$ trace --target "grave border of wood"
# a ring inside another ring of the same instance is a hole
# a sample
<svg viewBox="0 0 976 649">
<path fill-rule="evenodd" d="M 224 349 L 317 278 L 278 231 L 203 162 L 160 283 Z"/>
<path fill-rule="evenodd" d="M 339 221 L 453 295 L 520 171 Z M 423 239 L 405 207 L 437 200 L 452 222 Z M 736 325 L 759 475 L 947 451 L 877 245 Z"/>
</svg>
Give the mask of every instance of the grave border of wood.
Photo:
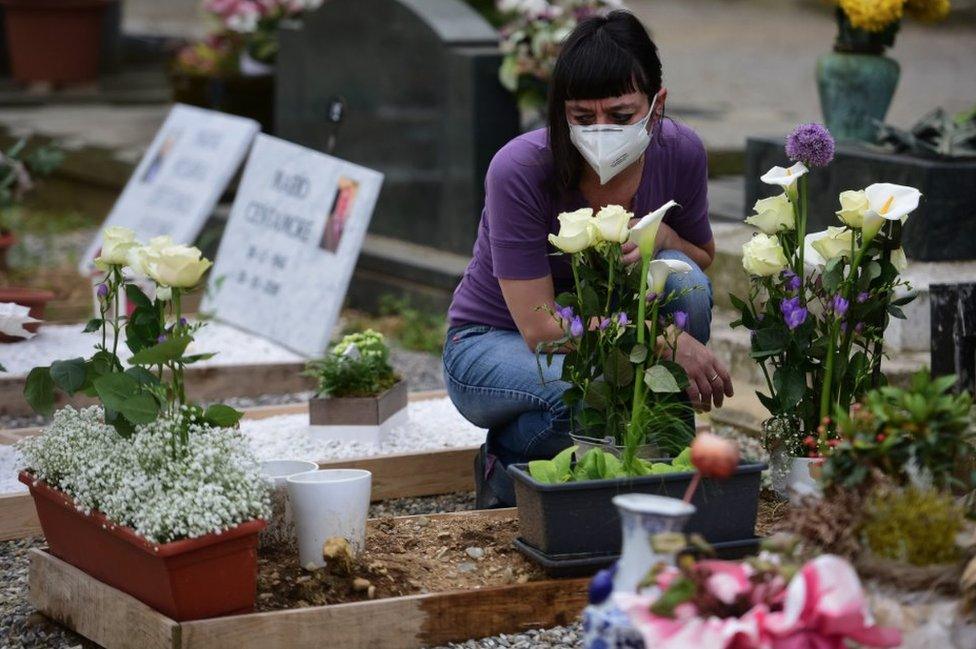
<svg viewBox="0 0 976 649">
<path fill-rule="evenodd" d="M 319 649 L 327 637 L 329 645 L 358 649 L 410 649 L 567 624 L 575 620 L 586 604 L 588 578 L 548 579 L 522 584 L 440 592 L 314 607 L 248 614 L 178 623 L 128 595 L 101 582 L 38 548 L 30 551 L 29 587 L 31 604 L 43 614 L 107 649 L 261 649 L 283 645 L 296 649 Z M 495 514 L 483 512 L 426 515 L 433 521 L 463 516 L 510 515 L 513 510 L 498 510 Z"/>
<path fill-rule="evenodd" d="M 373 474 L 371 498 L 375 501 L 406 497 L 432 496 L 473 489 L 472 466 L 478 447 L 472 446 L 336 460 L 323 460 L 318 462 L 320 468 L 354 468 L 370 470 Z M 30 493 L 17 492 L 0 495 L 0 541 L 13 540 L 41 534 L 41 530 Z M 249 408 L 244 416 L 249 419 L 261 419 L 277 416 L 307 412 L 307 403 Z M 445 394 L 442 390 L 410 393 L 410 401 L 420 401 L 442 398 Z M 8 433 L 17 433 L 22 437 L 37 434 L 41 429 L 19 429 Z"/>
</svg>

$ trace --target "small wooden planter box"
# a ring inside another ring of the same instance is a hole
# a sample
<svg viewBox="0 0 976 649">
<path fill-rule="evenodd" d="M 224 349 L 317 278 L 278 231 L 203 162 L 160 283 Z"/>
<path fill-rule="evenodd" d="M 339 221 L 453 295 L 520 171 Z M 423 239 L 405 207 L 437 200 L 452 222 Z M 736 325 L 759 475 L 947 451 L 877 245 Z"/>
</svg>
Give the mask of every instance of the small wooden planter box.
<svg viewBox="0 0 976 649">
<path fill-rule="evenodd" d="M 588 579 L 545 580 L 515 585 L 432 593 L 341 604 L 240 615 L 178 623 L 125 594 L 106 585 L 44 551 L 32 549 L 29 577 L 31 603 L 42 613 L 107 649 L 264 649 L 283 646 L 292 649 L 319 649 L 323 647 L 342 647 L 346 649 L 411 649 L 571 623 L 586 605 Z"/>
<path fill-rule="evenodd" d="M 309 402 L 309 414 L 312 437 L 323 440 L 355 441 L 367 444 L 379 445 L 384 441 L 391 428 L 402 421 L 408 401 L 408 388 L 406 380 L 402 380 L 376 397 L 355 398 L 351 397 L 336 397 L 312 398 Z"/>
</svg>

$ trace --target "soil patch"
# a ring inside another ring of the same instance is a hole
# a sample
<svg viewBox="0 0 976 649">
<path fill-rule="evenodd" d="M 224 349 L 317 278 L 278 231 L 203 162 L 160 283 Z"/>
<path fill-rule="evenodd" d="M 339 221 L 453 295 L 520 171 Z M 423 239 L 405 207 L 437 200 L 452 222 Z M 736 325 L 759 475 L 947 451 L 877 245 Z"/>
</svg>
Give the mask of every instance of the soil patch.
<svg viewBox="0 0 976 649">
<path fill-rule="evenodd" d="M 348 562 L 334 561 L 321 570 L 309 571 L 299 566 L 297 552 L 284 546 L 273 547 L 259 552 L 257 611 L 264 611 L 306 607 L 463 589 L 467 590 L 534 581 L 547 578 L 540 568 L 523 557 L 512 545 L 518 530 L 517 514 L 507 516 L 489 515 L 390 517 L 371 520 L 368 525 L 365 552 Z"/>
</svg>

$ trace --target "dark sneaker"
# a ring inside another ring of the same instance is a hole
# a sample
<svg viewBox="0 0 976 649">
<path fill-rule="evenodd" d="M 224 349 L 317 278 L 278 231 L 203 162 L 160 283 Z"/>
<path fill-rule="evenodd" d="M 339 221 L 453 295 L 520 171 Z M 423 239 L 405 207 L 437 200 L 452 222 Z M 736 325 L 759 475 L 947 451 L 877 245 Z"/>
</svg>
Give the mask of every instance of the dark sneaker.
<svg viewBox="0 0 976 649">
<path fill-rule="evenodd" d="M 496 457 L 486 452 L 486 445 L 482 444 L 474 460 L 475 504 L 475 509 L 492 509 L 515 506 L 514 486 L 506 471 Z"/>
</svg>

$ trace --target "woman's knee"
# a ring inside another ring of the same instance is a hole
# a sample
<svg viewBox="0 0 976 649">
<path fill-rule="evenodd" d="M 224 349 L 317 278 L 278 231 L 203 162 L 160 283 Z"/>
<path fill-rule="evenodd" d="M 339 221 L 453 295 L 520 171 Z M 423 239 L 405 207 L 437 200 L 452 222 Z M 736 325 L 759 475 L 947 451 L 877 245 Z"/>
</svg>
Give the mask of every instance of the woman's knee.
<svg viewBox="0 0 976 649">
<path fill-rule="evenodd" d="M 707 276 L 692 259 L 680 251 L 672 250 L 664 250 L 659 253 L 658 258 L 679 260 L 689 264 L 693 269 L 687 274 L 671 274 L 667 280 L 666 289 L 667 293 L 680 293 L 668 305 L 667 312 L 684 311 L 688 316 L 687 331 L 702 343 L 706 343 L 710 336 L 711 311 L 713 303 L 711 282 Z"/>
</svg>

